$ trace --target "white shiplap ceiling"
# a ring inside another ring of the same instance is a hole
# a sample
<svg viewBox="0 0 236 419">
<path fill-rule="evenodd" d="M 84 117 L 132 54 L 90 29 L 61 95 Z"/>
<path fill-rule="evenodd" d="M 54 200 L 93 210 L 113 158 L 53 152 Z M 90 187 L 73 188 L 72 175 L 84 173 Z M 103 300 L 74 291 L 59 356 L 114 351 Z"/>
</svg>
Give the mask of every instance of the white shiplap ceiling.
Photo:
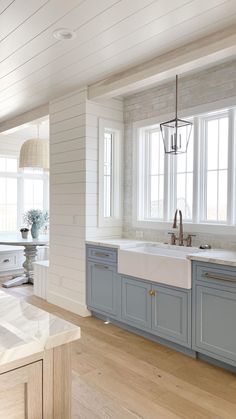
<svg viewBox="0 0 236 419">
<path fill-rule="evenodd" d="M 236 22 L 236 0 L 0 0 L 0 122 L 43 104 L 60 95 L 84 85 L 90 84 L 110 75 L 119 72 L 192 41 L 226 27 Z M 76 31 L 77 37 L 69 41 L 57 41 L 52 35 L 53 31 L 59 28 L 69 28 Z"/>
</svg>

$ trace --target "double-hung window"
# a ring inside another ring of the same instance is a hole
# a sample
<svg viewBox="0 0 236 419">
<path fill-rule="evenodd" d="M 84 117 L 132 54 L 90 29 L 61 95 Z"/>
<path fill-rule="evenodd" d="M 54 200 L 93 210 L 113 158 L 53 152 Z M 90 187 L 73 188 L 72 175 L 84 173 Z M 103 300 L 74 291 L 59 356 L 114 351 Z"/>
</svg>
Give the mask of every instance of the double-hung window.
<svg viewBox="0 0 236 419">
<path fill-rule="evenodd" d="M 114 121 L 100 119 L 99 122 L 99 226 L 117 226 L 121 225 L 122 219 L 122 165 L 123 143 L 123 126 L 121 123 Z"/>
<path fill-rule="evenodd" d="M 137 196 L 136 221 L 153 225 L 153 222 L 171 222 L 176 208 L 181 209 L 184 221 L 190 224 L 235 225 L 236 221 L 235 216 L 236 212 L 235 187 L 236 160 L 235 156 L 236 144 L 235 131 L 236 109 L 225 109 L 220 111 L 190 118 L 193 124 L 187 153 L 176 155 L 165 155 L 160 129 L 158 124 L 150 126 L 139 128 L 138 136 L 136 178 L 137 186 Z"/>
</svg>

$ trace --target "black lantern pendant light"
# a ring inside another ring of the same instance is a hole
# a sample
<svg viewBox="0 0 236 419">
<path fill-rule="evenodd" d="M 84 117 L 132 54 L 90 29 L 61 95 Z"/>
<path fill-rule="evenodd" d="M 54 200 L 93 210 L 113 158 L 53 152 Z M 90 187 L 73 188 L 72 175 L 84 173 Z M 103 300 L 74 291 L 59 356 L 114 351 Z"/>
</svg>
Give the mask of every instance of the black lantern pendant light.
<svg viewBox="0 0 236 419">
<path fill-rule="evenodd" d="M 166 155 L 167 154 L 181 154 L 187 152 L 188 145 L 191 133 L 192 127 L 192 122 L 188 121 L 178 118 L 178 75 L 176 75 L 176 89 L 175 112 L 175 118 L 160 124 L 160 127 Z"/>
</svg>

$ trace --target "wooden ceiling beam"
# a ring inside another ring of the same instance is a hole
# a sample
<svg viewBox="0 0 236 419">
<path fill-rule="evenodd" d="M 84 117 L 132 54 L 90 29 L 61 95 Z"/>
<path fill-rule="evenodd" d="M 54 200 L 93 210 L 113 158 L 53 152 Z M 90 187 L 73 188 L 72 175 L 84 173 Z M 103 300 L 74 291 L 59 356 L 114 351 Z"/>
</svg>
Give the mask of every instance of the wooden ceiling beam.
<svg viewBox="0 0 236 419">
<path fill-rule="evenodd" d="M 230 58 L 236 56 L 236 25 L 232 25 L 226 29 L 185 45 L 155 58 L 140 65 L 136 66 L 93 84 L 88 87 L 88 95 L 89 99 L 95 99 L 103 97 L 113 97 L 133 92 L 147 87 L 172 77 L 177 74 L 182 74 L 205 67 Z"/>
</svg>

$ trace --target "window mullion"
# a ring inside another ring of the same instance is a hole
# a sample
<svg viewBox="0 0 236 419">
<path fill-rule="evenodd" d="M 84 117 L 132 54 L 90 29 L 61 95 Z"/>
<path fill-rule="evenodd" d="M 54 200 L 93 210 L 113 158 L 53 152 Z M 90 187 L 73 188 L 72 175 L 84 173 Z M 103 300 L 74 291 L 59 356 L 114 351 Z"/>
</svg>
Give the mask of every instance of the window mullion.
<svg viewBox="0 0 236 419">
<path fill-rule="evenodd" d="M 229 118 L 228 141 L 228 170 L 227 193 L 227 199 L 228 203 L 227 210 L 227 223 L 231 225 L 236 223 L 234 211 L 235 205 L 235 174 L 236 166 L 235 168 L 236 154 L 236 148 L 235 144 L 236 138 L 235 132 L 236 124 L 235 126 L 236 114 L 236 110 L 232 108 L 229 112 Z"/>
<path fill-rule="evenodd" d="M 170 160 L 169 155 L 165 153 L 164 156 L 164 195 L 163 200 L 164 198 L 163 209 L 163 216 L 165 221 L 168 221 L 170 218 L 170 210 L 171 204 L 170 195 L 171 197 L 170 188 Z"/>
<path fill-rule="evenodd" d="M 201 183 L 200 170 L 200 160 L 201 162 L 200 153 L 201 149 L 200 144 L 200 123 L 199 118 L 195 117 L 194 119 L 194 123 L 193 128 L 194 129 L 193 136 L 193 148 L 194 146 L 193 155 L 193 186 L 192 215 L 192 222 L 194 223 L 198 223 L 200 218 L 200 210 L 201 202 L 200 187 Z"/>
</svg>

